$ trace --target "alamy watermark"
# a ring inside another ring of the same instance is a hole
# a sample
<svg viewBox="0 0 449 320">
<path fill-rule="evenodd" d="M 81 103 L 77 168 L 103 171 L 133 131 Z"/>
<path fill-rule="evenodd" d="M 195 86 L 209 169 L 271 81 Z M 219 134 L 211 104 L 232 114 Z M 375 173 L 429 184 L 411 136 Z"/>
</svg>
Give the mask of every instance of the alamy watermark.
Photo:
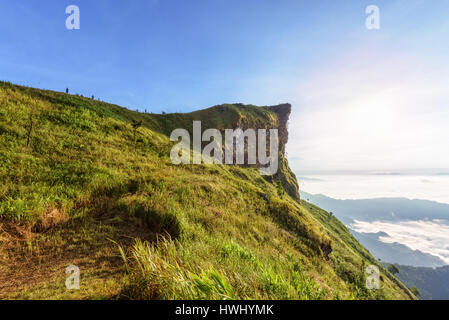
<svg viewBox="0 0 449 320">
<path fill-rule="evenodd" d="M 368 30 L 376 30 L 380 29 L 380 8 L 376 5 L 370 5 L 366 7 L 365 12 L 368 16 L 365 21 L 365 25 Z M 65 13 L 69 15 L 66 19 L 65 25 L 68 30 L 80 30 L 80 8 L 76 5 L 70 5 L 66 7 Z"/>
<path fill-rule="evenodd" d="M 67 29 L 70 30 L 79 30 L 80 28 L 80 10 L 78 6 L 74 5 L 70 5 L 66 7 L 66 14 L 70 15 L 66 18 L 66 22 L 65 24 Z"/>
<path fill-rule="evenodd" d="M 78 266 L 74 265 L 71 265 L 66 268 L 65 273 L 70 276 L 68 276 L 65 283 L 67 290 L 79 290 L 80 288 L 80 270 Z"/>
<path fill-rule="evenodd" d="M 366 8 L 365 13 L 369 15 L 366 19 L 365 24 L 366 28 L 369 30 L 376 30 L 380 29 L 380 10 L 378 6 L 374 5 L 370 5 Z"/>
<path fill-rule="evenodd" d="M 173 164 L 216 164 L 259 165 L 261 175 L 275 175 L 278 169 L 279 145 L 278 129 L 258 129 L 257 132 L 253 129 L 246 129 L 244 132 L 241 128 L 233 129 L 226 129 L 224 143 L 222 133 L 217 129 L 208 129 L 202 132 L 201 127 L 201 121 L 193 121 L 193 150 L 192 147 L 190 133 L 185 129 L 177 129 L 172 132 L 170 137 L 171 141 L 180 141 L 172 149 L 170 153 L 170 157 Z M 202 147 L 203 142 L 211 142 L 203 148 Z M 269 150 L 267 147 L 267 141 L 269 137 Z"/>
<path fill-rule="evenodd" d="M 370 290 L 378 290 L 381 288 L 380 285 L 380 271 L 378 267 L 374 265 L 371 265 L 366 268 L 365 272 L 367 276 L 366 281 L 366 287 Z"/>
</svg>

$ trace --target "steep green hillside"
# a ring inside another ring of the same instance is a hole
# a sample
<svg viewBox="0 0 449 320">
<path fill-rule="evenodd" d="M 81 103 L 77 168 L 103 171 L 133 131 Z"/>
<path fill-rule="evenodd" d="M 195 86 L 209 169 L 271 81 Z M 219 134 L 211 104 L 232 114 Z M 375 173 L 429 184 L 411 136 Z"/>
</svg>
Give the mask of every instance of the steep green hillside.
<svg viewBox="0 0 449 320">
<path fill-rule="evenodd" d="M 382 268 L 373 257 L 355 240 L 340 222 L 323 210 L 299 199 L 296 179 L 283 155 L 283 147 L 288 140 L 287 123 L 291 106 L 261 107 L 238 105 L 224 105 L 188 114 L 155 115 L 138 113 L 113 105 L 81 97 L 0 83 L 0 256 L 0 298 L 58 298 L 205 299 L 409 299 L 414 297 L 404 286 Z M 281 144 L 281 161 L 279 174 L 271 178 L 262 177 L 257 168 L 219 165 L 172 165 L 169 156 L 172 144 L 167 136 L 175 128 L 191 129 L 193 120 L 203 120 L 203 128 L 279 128 Z M 382 290 L 366 290 L 364 269 L 372 263 L 382 269 Z M 65 289 L 65 268 L 73 264 L 79 266 L 81 273 L 81 290 L 69 291 Z M 143 125 L 135 130 L 132 124 L 141 121 Z"/>
</svg>

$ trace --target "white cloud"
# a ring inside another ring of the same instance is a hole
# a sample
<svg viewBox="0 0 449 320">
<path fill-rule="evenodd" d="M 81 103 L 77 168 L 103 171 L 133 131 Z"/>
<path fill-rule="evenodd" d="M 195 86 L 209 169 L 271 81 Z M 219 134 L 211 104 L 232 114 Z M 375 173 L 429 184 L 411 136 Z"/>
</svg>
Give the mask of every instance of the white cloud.
<svg viewBox="0 0 449 320">
<path fill-rule="evenodd" d="M 431 254 L 440 258 L 449 265 L 449 225 L 443 224 L 440 220 L 426 221 L 408 221 L 396 223 L 384 222 L 379 221 L 371 222 L 356 221 L 350 227 L 357 232 L 362 233 L 377 233 L 382 232 L 387 234 L 387 236 L 382 236 L 378 239 L 385 243 L 399 243 L 404 245 L 413 250 L 418 250 L 425 253 Z"/>
<path fill-rule="evenodd" d="M 336 175 L 323 175 L 299 176 L 299 180 L 300 190 L 313 194 L 323 194 L 336 199 L 365 199 L 389 197 L 397 198 L 400 197 L 412 199 L 425 199 L 445 203 L 449 203 L 449 175 L 443 175 L 439 176 L 435 175 L 430 176 L 422 175 L 379 175 L 375 174 L 367 175 L 345 175 L 340 174 Z M 427 180 L 432 182 L 422 182 Z"/>
</svg>

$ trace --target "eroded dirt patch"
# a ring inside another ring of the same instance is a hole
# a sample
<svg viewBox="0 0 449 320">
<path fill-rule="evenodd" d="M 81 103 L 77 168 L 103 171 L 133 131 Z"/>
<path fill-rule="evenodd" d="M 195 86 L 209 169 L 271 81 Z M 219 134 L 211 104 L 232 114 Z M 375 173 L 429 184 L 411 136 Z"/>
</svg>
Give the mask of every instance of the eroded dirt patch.
<svg viewBox="0 0 449 320">
<path fill-rule="evenodd" d="M 30 298 L 34 299 L 73 298 L 79 299 L 100 298 L 112 298 L 118 294 L 125 274 L 122 260 L 118 252 L 117 243 L 125 248 L 131 246 L 136 238 L 153 242 L 163 230 L 159 225 L 153 226 L 144 217 L 125 214 L 112 210 L 107 213 L 103 212 L 99 215 L 76 219 L 68 220 L 61 218 L 60 213 L 52 212 L 39 227 L 0 222 L 0 299 L 23 299 Z M 80 267 L 82 283 L 81 289 L 74 295 L 66 291 L 65 284 L 66 275 L 65 270 L 70 264 Z"/>
</svg>

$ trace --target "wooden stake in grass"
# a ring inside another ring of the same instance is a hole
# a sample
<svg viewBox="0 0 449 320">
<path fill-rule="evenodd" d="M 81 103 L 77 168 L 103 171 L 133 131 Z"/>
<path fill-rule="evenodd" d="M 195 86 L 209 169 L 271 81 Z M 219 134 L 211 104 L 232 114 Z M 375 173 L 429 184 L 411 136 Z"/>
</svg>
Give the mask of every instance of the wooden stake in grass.
<svg viewBox="0 0 449 320">
<path fill-rule="evenodd" d="M 138 128 L 141 127 L 142 123 L 142 120 L 138 121 L 136 120 L 132 120 L 132 126 L 134 130 L 134 142 L 135 152 L 136 150 L 137 144 L 136 140 L 136 136 Z"/>
<path fill-rule="evenodd" d="M 27 135 L 27 148 L 29 147 L 31 136 L 33 128 L 33 115 L 34 114 L 30 113 L 29 118 L 29 123 L 27 127 L 28 130 Z"/>
</svg>

